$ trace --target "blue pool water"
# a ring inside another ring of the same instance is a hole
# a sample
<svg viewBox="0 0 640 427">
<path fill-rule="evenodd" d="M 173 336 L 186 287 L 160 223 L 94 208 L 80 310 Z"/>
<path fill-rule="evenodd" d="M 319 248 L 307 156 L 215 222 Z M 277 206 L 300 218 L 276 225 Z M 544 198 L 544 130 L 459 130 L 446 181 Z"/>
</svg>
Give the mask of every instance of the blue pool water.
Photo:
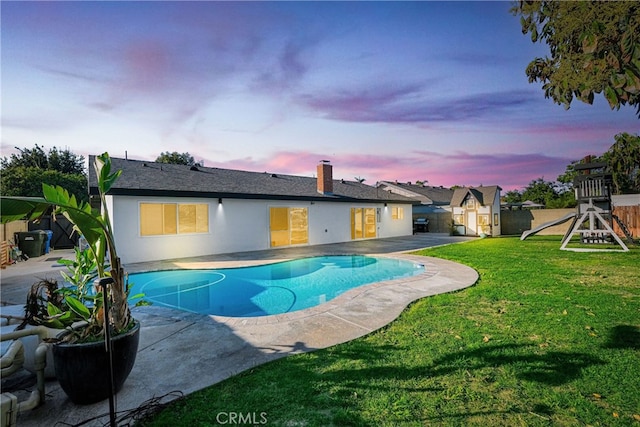
<svg viewBox="0 0 640 427">
<path fill-rule="evenodd" d="M 348 256 L 340 255 L 307 258 L 259 266 L 211 270 L 172 270 L 129 274 L 129 281 L 132 285 L 130 295 L 144 293 L 144 299 L 158 305 L 204 314 L 237 317 L 266 316 L 296 311 L 319 305 L 334 298 L 350 289 L 367 284 L 420 274 L 425 271 L 422 265 L 407 261 L 387 258 L 378 258 L 358 255 Z"/>
</svg>

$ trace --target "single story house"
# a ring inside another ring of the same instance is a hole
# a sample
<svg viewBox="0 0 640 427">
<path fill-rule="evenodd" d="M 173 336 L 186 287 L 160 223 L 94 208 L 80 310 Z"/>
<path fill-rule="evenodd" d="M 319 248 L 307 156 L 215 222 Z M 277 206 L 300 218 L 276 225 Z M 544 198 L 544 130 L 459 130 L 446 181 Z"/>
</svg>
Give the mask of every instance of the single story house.
<svg viewBox="0 0 640 427">
<path fill-rule="evenodd" d="M 502 190 L 498 185 L 492 186 L 464 187 L 456 188 L 452 196 L 451 205 L 453 217 L 454 228 L 458 233 L 466 235 L 475 235 L 500 236 L 501 230 L 500 191 Z"/>
<path fill-rule="evenodd" d="M 129 263 L 287 247 L 344 242 L 352 240 L 381 238 L 411 235 L 413 226 L 411 212 L 415 200 L 354 181 L 334 180 L 332 166 L 327 160 L 317 165 L 317 178 L 194 166 L 177 165 L 116 158 L 112 158 L 112 169 L 123 171 L 107 195 L 106 202 L 111 218 L 115 240 L 123 263 Z M 89 195 L 98 195 L 95 171 L 90 167 L 89 180 Z M 94 163 L 94 156 L 89 156 L 90 165 Z"/>
<path fill-rule="evenodd" d="M 451 211 L 450 204 L 454 191 L 448 188 L 431 186 L 420 184 L 405 183 L 401 182 L 380 181 L 376 184 L 378 188 L 411 198 L 420 203 L 413 205 L 412 215 L 414 222 L 414 231 L 447 232 L 451 232 Z"/>
</svg>

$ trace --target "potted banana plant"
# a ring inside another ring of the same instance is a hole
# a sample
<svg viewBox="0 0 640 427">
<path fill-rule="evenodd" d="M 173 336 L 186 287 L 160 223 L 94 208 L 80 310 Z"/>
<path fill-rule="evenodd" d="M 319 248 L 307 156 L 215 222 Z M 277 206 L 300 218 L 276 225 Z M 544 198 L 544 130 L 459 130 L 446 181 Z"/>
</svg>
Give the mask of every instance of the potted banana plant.
<svg viewBox="0 0 640 427">
<path fill-rule="evenodd" d="M 87 203 L 78 200 L 65 189 L 59 186 L 51 186 L 43 183 L 43 198 L 19 197 L 1 197 L 0 218 L 2 223 L 23 219 L 33 220 L 40 217 L 52 206 L 70 220 L 75 230 L 86 239 L 88 256 L 95 262 L 99 286 L 90 302 L 71 297 L 66 299 L 67 305 L 74 314 L 85 320 L 61 333 L 59 342 L 53 345 L 53 352 L 56 376 L 66 394 L 76 403 L 93 403 L 111 397 L 120 390 L 134 365 L 139 341 L 140 324 L 132 317 L 129 306 L 127 277 L 118 256 L 105 196 L 122 171 L 111 172 L 111 162 L 108 152 L 95 157 L 94 169 L 96 173 L 101 204 L 101 211 L 94 209 Z"/>
</svg>

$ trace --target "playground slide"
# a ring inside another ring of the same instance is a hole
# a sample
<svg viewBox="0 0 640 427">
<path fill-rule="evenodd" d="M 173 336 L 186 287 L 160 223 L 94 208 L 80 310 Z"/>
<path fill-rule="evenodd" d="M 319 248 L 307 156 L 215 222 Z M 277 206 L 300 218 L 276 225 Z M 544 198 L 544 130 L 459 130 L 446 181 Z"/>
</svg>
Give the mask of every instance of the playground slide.
<svg viewBox="0 0 640 427">
<path fill-rule="evenodd" d="M 525 240 L 529 236 L 538 232 L 544 229 L 552 226 L 561 224 L 567 221 L 576 217 L 576 213 L 570 213 L 562 217 L 545 223 L 544 223 L 539 226 L 529 230 L 523 232 L 519 240 Z"/>
</svg>

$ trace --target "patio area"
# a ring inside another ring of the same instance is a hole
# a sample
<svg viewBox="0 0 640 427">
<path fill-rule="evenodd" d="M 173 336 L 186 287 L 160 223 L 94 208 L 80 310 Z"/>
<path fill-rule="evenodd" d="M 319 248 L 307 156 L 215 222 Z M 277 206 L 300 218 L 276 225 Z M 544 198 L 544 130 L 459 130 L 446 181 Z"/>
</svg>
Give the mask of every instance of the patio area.
<svg viewBox="0 0 640 427">
<path fill-rule="evenodd" d="M 425 273 L 414 277 L 383 282 L 356 288 L 324 304 L 310 309 L 274 316 L 250 318 L 235 318 L 199 315 L 151 306 L 133 308 L 133 314 L 142 324 L 137 361 L 129 378 L 116 398 L 118 415 L 136 409 L 149 400 L 175 392 L 169 399 L 201 389 L 258 365 L 287 355 L 320 349 L 363 336 L 393 321 L 409 303 L 425 296 L 458 290 L 473 285 L 479 277 L 474 269 L 446 260 L 408 255 L 407 252 L 429 247 L 466 241 L 471 238 L 444 234 L 429 233 L 398 238 L 381 239 L 325 245 L 220 255 L 127 265 L 127 272 L 134 272 L 178 268 L 215 268 L 244 266 L 317 255 L 354 254 L 380 255 L 415 260 L 425 265 Z M 18 415 L 18 426 L 36 426 L 57 424 L 97 426 L 109 422 L 108 400 L 90 405 L 76 405 L 69 400 L 54 380 L 46 383 L 47 400 L 40 407 Z M 62 254 L 56 252 L 9 267 L 1 272 L 2 302 L 22 305 L 28 288 L 38 278 L 58 276 L 60 269 L 52 259 L 61 256 L 69 257 L 73 252 Z"/>
</svg>

